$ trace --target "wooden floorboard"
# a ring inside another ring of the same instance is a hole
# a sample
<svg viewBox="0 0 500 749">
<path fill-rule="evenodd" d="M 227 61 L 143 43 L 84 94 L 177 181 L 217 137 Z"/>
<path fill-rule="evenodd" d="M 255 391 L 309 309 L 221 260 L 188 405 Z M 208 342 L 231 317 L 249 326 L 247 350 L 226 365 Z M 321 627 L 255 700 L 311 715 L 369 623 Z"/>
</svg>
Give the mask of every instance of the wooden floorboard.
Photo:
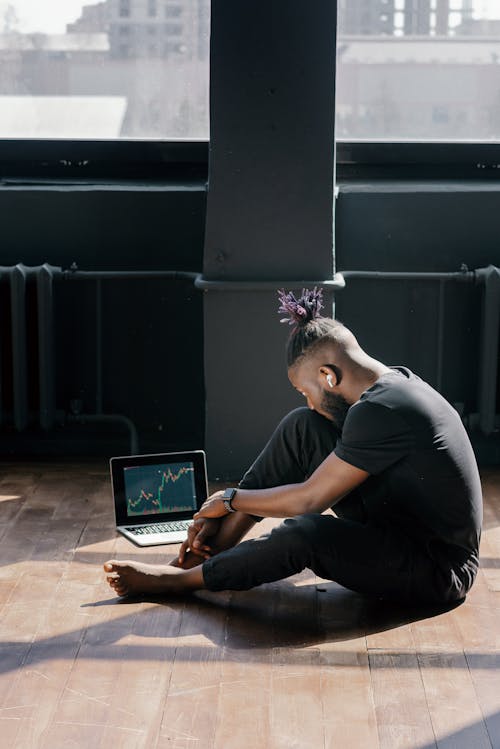
<svg viewBox="0 0 500 749">
<path fill-rule="evenodd" d="M 245 593 L 200 593 L 187 599 L 121 601 L 114 596 L 102 574 L 102 562 L 113 556 L 153 562 L 172 559 L 178 547 L 139 549 L 115 534 L 108 473 L 105 464 L 24 464 L 0 465 L 0 746 L 4 749 L 97 749 L 256 749 L 500 749 L 500 470 L 484 470 L 485 518 L 479 578 L 464 604 L 448 612 L 410 611 L 403 607 L 366 599 L 307 572 Z M 255 534 L 273 526 L 273 521 L 264 521 Z"/>
</svg>

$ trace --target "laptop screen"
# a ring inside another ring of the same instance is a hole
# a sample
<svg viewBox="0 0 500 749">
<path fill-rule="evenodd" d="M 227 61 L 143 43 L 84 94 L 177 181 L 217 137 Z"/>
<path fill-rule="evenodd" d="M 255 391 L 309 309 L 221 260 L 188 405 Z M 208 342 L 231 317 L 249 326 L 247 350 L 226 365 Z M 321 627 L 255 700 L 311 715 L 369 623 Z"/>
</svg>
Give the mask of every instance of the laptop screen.
<svg viewBox="0 0 500 749">
<path fill-rule="evenodd" d="M 197 508 L 194 475 L 194 464 L 191 460 L 169 464 L 161 463 L 145 466 L 130 466 L 124 468 L 124 483 L 128 517 L 157 515 L 166 512 L 195 512 Z"/>
<path fill-rule="evenodd" d="M 191 518 L 207 497 L 207 482 L 205 456 L 204 451 L 193 451 L 161 454 L 112 458 L 110 464 L 117 525 L 154 523 L 167 520 Z"/>
</svg>

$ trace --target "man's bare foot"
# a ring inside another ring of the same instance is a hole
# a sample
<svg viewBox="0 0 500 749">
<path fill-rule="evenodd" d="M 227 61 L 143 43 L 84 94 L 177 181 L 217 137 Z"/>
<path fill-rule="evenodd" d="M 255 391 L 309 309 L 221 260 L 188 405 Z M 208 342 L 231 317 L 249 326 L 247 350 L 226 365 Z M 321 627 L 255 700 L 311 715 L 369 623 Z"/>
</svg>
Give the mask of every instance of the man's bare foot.
<svg viewBox="0 0 500 749">
<path fill-rule="evenodd" d="M 163 594 L 177 594 L 204 588 L 204 581 L 201 567 L 185 570 L 168 565 L 154 565 L 129 561 L 122 561 L 110 560 L 104 564 L 104 569 L 107 575 L 107 581 L 119 596 L 136 595 L 146 593 L 158 595 Z"/>
</svg>

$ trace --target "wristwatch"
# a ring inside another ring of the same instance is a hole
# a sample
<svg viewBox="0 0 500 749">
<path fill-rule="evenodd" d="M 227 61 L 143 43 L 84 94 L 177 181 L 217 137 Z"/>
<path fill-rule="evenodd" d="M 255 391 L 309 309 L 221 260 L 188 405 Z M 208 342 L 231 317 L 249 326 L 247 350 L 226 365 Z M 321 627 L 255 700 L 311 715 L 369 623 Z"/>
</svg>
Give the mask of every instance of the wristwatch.
<svg viewBox="0 0 500 749">
<path fill-rule="evenodd" d="M 235 496 L 237 492 L 237 488 L 227 488 L 222 495 L 221 499 L 222 499 L 225 508 L 227 512 L 232 513 L 236 512 L 236 509 L 232 505 L 232 501 Z"/>
</svg>

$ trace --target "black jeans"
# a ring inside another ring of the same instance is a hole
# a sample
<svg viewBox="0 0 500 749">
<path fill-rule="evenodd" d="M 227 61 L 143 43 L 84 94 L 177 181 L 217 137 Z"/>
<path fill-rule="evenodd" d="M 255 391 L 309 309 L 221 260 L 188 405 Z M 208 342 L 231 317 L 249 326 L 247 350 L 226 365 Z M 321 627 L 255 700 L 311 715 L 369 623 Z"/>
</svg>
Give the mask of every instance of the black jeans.
<svg viewBox="0 0 500 749">
<path fill-rule="evenodd" d="M 288 519 L 269 533 L 253 540 L 248 540 L 203 562 L 203 574 L 206 587 L 210 590 L 246 590 L 261 584 L 285 578 L 308 568 L 323 578 L 333 580 L 346 587 L 362 593 L 413 601 L 443 601 L 464 596 L 450 593 L 433 561 L 408 537 L 389 525 L 378 525 L 370 520 L 365 510 L 363 492 L 355 490 L 335 505 L 335 515 L 307 514 Z M 285 417 L 262 452 L 240 482 L 240 488 L 258 489 L 304 481 L 335 448 L 338 433 L 332 423 L 317 413 L 306 408 L 299 408 Z"/>
</svg>

